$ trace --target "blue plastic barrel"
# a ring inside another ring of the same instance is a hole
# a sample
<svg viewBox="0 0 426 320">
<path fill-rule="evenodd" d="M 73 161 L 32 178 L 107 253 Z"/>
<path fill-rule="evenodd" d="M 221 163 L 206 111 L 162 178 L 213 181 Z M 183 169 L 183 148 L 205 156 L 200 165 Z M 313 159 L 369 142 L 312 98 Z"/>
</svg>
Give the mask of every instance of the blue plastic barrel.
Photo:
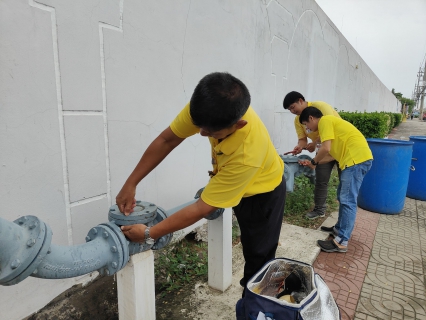
<svg viewBox="0 0 426 320">
<path fill-rule="evenodd" d="M 414 142 L 413 149 L 411 165 L 412 165 L 412 170 L 410 171 L 407 192 L 407 197 L 419 200 L 426 201 L 426 136 L 410 136 L 410 141 Z"/>
<path fill-rule="evenodd" d="M 369 211 L 386 214 L 396 214 L 402 211 L 404 204 L 407 190 L 411 161 L 413 146 L 414 142 L 398 140 L 369 138 L 367 141 L 374 158 L 373 164 L 370 170 L 365 176 L 359 192 L 358 201 L 358 206 Z"/>
</svg>

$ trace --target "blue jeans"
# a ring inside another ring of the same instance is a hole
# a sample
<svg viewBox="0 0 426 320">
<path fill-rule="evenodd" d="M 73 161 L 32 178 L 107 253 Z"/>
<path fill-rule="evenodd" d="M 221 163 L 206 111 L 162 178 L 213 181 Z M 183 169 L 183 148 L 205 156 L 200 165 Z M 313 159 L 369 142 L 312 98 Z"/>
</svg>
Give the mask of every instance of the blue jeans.
<svg viewBox="0 0 426 320">
<path fill-rule="evenodd" d="M 339 235 L 335 238 L 335 241 L 342 245 L 347 246 L 349 240 L 353 230 L 355 223 L 357 208 L 357 201 L 359 190 L 365 175 L 370 169 L 372 165 L 372 160 L 367 160 L 367 161 L 348 167 L 341 171 L 340 180 L 337 190 L 337 199 L 339 202 L 339 211 L 338 220 L 334 228 L 335 228 Z"/>
</svg>

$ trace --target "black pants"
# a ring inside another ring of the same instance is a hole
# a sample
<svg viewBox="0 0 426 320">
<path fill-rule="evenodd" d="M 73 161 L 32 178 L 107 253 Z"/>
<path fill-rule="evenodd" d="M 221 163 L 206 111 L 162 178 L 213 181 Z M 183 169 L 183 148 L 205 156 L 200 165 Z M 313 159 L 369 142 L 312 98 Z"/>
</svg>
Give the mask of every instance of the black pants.
<svg viewBox="0 0 426 320">
<path fill-rule="evenodd" d="M 317 165 L 315 169 L 315 181 L 314 200 L 315 206 L 314 211 L 325 213 L 326 209 L 326 203 L 328 191 L 328 186 L 332 170 L 336 163 L 338 167 L 338 162 L 334 160 L 329 162 Z"/>
<path fill-rule="evenodd" d="M 286 189 L 285 180 L 283 176 L 283 181 L 271 192 L 255 195 L 250 197 L 242 198 L 241 202 L 233 209 L 238 221 L 241 232 L 241 241 L 243 249 L 243 254 L 245 259 L 244 274 L 241 284 L 245 286 L 249 279 L 268 261 L 274 258 L 277 247 L 282 224 L 285 203 Z"/>
</svg>

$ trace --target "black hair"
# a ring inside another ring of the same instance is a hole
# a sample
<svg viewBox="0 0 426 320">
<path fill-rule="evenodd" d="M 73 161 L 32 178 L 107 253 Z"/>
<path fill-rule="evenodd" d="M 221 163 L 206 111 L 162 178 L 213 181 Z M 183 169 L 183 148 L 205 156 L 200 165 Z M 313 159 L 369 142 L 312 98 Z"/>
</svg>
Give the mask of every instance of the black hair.
<svg viewBox="0 0 426 320">
<path fill-rule="evenodd" d="M 302 125 L 303 122 L 307 122 L 309 121 L 309 117 L 311 116 L 318 119 L 322 117 L 323 115 L 321 111 L 315 107 L 306 107 L 301 113 L 299 117 L 299 121 Z"/>
<path fill-rule="evenodd" d="M 202 78 L 196 87 L 190 101 L 190 113 L 194 126 L 201 127 L 213 131 L 218 131 L 233 126 L 245 114 L 250 104 L 250 94 L 243 82 L 228 73 L 216 72 L 209 74 Z"/>
<path fill-rule="evenodd" d="M 288 109 L 290 105 L 296 102 L 300 99 L 303 99 L 301 100 L 305 101 L 305 99 L 303 95 L 298 92 L 294 91 L 292 91 L 287 94 L 284 99 L 283 104 L 284 109 Z"/>
</svg>

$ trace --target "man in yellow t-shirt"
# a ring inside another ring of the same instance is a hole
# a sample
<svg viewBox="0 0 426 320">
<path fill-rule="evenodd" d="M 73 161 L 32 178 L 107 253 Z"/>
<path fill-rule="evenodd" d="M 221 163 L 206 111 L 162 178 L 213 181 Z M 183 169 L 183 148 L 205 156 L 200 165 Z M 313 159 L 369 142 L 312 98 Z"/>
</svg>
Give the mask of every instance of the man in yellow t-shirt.
<svg viewBox="0 0 426 320">
<path fill-rule="evenodd" d="M 150 145 L 116 197 L 116 202 L 121 212 L 128 216 L 134 208 L 136 188 L 139 182 L 150 172 L 176 147 L 185 139 L 197 133 L 208 137 L 210 142 L 213 170 L 209 171 L 210 179 L 201 196 L 196 202 L 182 209 L 150 228 L 142 224 L 121 227 L 123 232 L 131 241 L 140 242 L 151 238 L 157 239 L 165 235 L 184 228 L 207 216 L 219 208 L 233 207 L 241 230 L 241 239 L 245 261 L 244 276 L 239 283 L 243 286 L 268 261 L 274 259 L 281 228 L 285 202 L 285 182 L 283 178 L 284 164 L 275 149 L 265 126 L 250 105 L 250 94 L 245 85 L 238 79 L 227 73 L 213 73 L 203 77 L 196 87 L 190 101 L 177 116 L 174 120 Z"/>
<path fill-rule="evenodd" d="M 299 120 L 299 116 L 306 107 L 316 107 L 325 115 L 331 115 L 340 118 L 339 114 L 327 103 L 321 101 L 307 102 L 300 92 L 292 91 L 285 96 L 283 103 L 283 107 L 295 115 L 294 124 L 298 139 L 298 143 L 291 153 L 294 155 L 301 153 L 305 149 L 310 152 L 314 152 L 321 145 L 321 141 L 319 137 L 318 131 L 309 131 Z M 336 163 L 335 159 L 327 154 L 315 168 L 315 173 L 316 177 L 315 181 L 314 200 L 315 205 L 313 210 L 305 215 L 309 219 L 314 219 L 325 216 L 328 185 L 333 167 Z M 308 143 L 308 137 L 312 141 Z"/>
<path fill-rule="evenodd" d="M 337 192 L 337 198 L 339 202 L 339 216 L 336 225 L 327 229 L 327 227 L 321 229 L 332 232 L 334 239 L 324 241 L 320 240 L 317 241 L 321 249 L 326 252 L 346 252 L 349 239 L 354 227 L 357 209 L 357 201 L 359 190 L 365 175 L 371 168 L 373 158 L 372 153 L 365 138 L 359 130 L 350 123 L 340 118 L 328 115 L 323 115 L 319 109 L 314 107 L 310 108 L 306 108 L 300 115 L 299 121 L 309 129 L 314 131 L 318 131 L 321 138 L 322 143 L 321 147 L 316 155 L 311 161 L 305 160 L 302 163 L 314 169 L 322 159 L 328 154 L 338 161 L 341 170 L 340 181 Z"/>
</svg>

